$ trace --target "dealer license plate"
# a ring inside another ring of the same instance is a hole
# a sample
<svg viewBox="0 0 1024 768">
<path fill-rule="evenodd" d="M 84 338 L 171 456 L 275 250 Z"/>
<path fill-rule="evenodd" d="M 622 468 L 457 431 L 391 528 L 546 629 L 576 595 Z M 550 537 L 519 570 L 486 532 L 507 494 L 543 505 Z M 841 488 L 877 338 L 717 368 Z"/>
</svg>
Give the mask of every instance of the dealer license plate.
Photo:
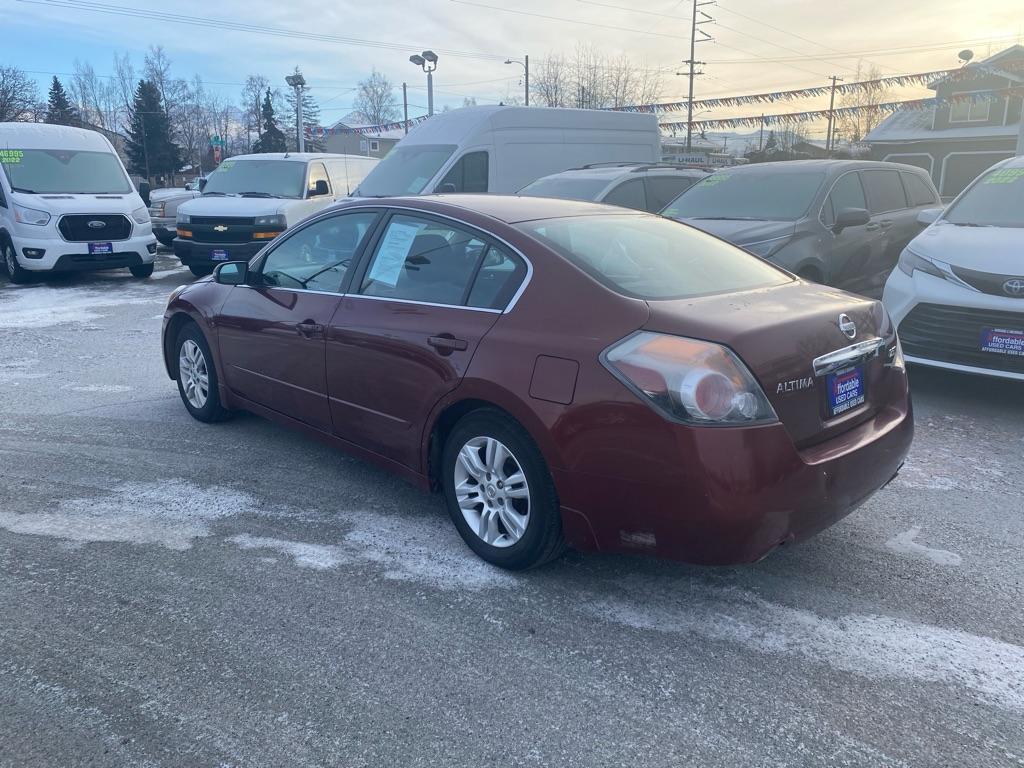
<svg viewBox="0 0 1024 768">
<path fill-rule="evenodd" d="M 112 242 L 93 242 L 88 244 L 88 253 L 91 255 L 109 255 L 113 253 Z"/>
<path fill-rule="evenodd" d="M 982 329 L 980 344 L 981 351 L 1015 357 L 1024 356 L 1024 330 L 1017 330 L 993 328 Z"/>
<path fill-rule="evenodd" d="M 866 400 L 865 392 L 864 369 L 862 365 L 851 368 L 828 375 L 826 383 L 827 391 L 829 418 L 835 417 L 854 409 L 864 404 Z"/>
<path fill-rule="evenodd" d="M 214 261 L 229 261 L 229 256 L 228 251 L 221 249 L 216 249 L 211 251 L 211 259 Z"/>
</svg>

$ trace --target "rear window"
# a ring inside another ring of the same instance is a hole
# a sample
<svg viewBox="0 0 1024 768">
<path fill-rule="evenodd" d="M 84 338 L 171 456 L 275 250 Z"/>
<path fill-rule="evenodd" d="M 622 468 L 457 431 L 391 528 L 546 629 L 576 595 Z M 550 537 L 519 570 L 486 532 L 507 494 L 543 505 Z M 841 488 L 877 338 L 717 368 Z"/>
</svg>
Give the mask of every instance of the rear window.
<svg viewBox="0 0 1024 768">
<path fill-rule="evenodd" d="M 553 175 L 536 181 L 519 190 L 518 195 L 589 201 L 596 201 L 600 194 L 609 184 L 608 179 L 597 179 L 572 175 Z"/>
<path fill-rule="evenodd" d="M 901 173 L 910 203 L 914 207 L 939 204 L 939 200 L 929 185 L 918 175 L 911 173 Z"/>
<path fill-rule="evenodd" d="M 747 252 L 694 228 L 656 216 L 638 215 L 606 215 L 562 218 L 524 222 L 517 227 L 535 237 L 612 290 L 627 296 L 650 300 L 685 298 L 708 294 L 738 291 L 787 283 L 790 278 L 780 271 Z"/>
</svg>

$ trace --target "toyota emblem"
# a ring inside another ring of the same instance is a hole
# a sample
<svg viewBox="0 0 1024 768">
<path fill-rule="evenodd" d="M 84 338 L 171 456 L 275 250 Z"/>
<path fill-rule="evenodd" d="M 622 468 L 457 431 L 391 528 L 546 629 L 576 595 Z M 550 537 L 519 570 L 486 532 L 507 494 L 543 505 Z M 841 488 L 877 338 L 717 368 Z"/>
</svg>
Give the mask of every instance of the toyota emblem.
<svg viewBox="0 0 1024 768">
<path fill-rule="evenodd" d="M 87 222 L 87 226 L 92 229 L 101 229 L 106 227 L 106 222 L 99 220 L 91 220 Z"/>
<path fill-rule="evenodd" d="M 1018 297 L 1024 296 L 1024 278 L 1013 278 L 1003 282 L 1003 289 L 1006 294 L 1011 296 Z"/>
<path fill-rule="evenodd" d="M 856 325 L 847 314 L 843 313 L 839 315 L 837 323 L 840 330 L 851 340 L 855 338 L 857 333 Z"/>
</svg>

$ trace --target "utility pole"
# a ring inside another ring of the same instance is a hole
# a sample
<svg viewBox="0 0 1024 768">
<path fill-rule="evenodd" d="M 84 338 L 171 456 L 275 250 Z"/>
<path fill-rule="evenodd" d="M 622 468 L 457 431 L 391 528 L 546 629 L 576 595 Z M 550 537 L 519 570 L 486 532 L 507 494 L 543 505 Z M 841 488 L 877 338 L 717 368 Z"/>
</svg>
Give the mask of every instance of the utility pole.
<svg viewBox="0 0 1024 768">
<path fill-rule="evenodd" d="M 703 73 L 696 70 L 698 65 L 705 64 L 695 60 L 695 47 L 697 42 L 704 42 L 713 39 L 706 33 L 700 32 L 704 37 L 697 40 L 698 26 L 713 21 L 711 16 L 699 9 L 703 6 L 714 4 L 711 0 L 706 0 L 702 3 L 698 0 L 693 0 L 691 24 L 690 51 L 689 59 L 684 62 L 688 65 L 688 74 L 689 84 L 688 88 L 687 131 L 686 150 L 690 151 L 692 144 L 692 130 L 694 83 L 695 77 Z M 704 18 L 698 20 L 698 13 Z"/>
<path fill-rule="evenodd" d="M 830 97 L 830 104 L 829 108 L 826 141 L 826 152 L 830 154 L 832 150 L 833 138 L 834 114 L 834 105 L 837 82 L 841 82 L 843 79 L 834 75 L 830 77 L 831 82 Z"/>
<path fill-rule="evenodd" d="M 1024 103 L 1022 103 L 1019 131 L 1017 139 L 1016 150 L 1016 156 L 1024 156 Z"/>
<path fill-rule="evenodd" d="M 402 85 L 403 97 L 404 128 L 405 135 L 408 135 L 408 108 L 407 85 L 404 81 Z"/>
<path fill-rule="evenodd" d="M 763 139 L 764 119 L 764 115 L 762 112 L 761 117 L 759 133 L 759 143 L 758 150 L 759 152 L 763 151 Z"/>
<path fill-rule="evenodd" d="M 529 82 L 529 57 L 527 53 L 524 58 L 525 61 L 524 66 L 525 74 L 524 78 L 525 90 L 525 106 L 529 107 L 529 95 L 530 91 Z"/>
</svg>

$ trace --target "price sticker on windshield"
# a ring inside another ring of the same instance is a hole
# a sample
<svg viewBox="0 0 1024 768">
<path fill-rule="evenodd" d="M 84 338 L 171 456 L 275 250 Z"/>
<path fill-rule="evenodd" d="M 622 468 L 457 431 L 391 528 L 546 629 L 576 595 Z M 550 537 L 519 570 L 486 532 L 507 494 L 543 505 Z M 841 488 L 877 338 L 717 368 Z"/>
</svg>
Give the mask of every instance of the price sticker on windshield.
<svg viewBox="0 0 1024 768">
<path fill-rule="evenodd" d="M 1012 184 L 1024 177 L 1024 168 L 1002 168 L 986 176 L 982 183 L 985 184 Z"/>
<path fill-rule="evenodd" d="M 25 154 L 23 150 L 0 149 L 0 163 L 7 164 L 16 164 L 20 163 Z"/>
<path fill-rule="evenodd" d="M 727 174 L 714 174 L 701 180 L 700 184 L 704 186 L 713 186 L 722 183 L 731 177 Z"/>
</svg>

